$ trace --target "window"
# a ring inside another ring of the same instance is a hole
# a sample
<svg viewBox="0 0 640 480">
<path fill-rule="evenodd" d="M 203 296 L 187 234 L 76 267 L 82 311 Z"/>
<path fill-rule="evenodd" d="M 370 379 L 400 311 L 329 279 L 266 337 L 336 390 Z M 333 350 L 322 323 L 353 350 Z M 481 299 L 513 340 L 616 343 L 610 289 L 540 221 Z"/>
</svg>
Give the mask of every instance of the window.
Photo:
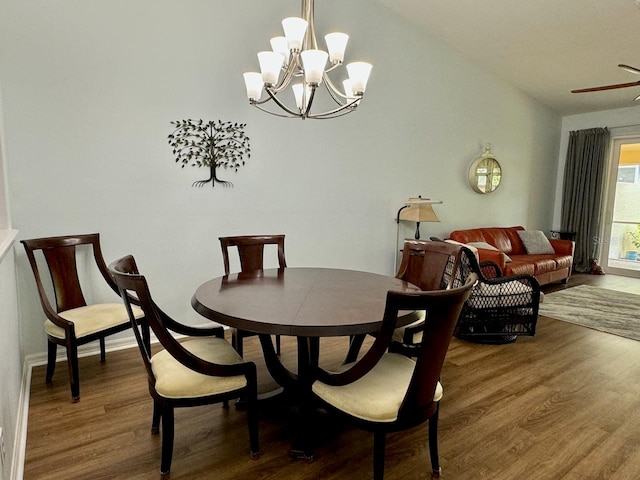
<svg viewBox="0 0 640 480">
<path fill-rule="evenodd" d="M 621 183 L 627 183 L 640 184 L 640 165 L 628 165 L 624 166 L 620 166 L 618 169 L 617 181 Z"/>
</svg>

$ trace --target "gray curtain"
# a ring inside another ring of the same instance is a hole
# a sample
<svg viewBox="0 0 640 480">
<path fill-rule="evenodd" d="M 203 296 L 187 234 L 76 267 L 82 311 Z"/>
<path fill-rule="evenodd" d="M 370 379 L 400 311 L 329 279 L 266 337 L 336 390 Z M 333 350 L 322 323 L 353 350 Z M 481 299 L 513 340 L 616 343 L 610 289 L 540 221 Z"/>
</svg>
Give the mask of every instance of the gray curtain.
<svg viewBox="0 0 640 480">
<path fill-rule="evenodd" d="M 603 188 L 605 164 L 605 156 L 608 148 L 610 135 L 608 128 L 596 128 L 570 132 L 564 177 L 561 224 L 562 231 L 576 232 L 576 246 L 574 260 L 574 269 L 578 272 L 590 272 L 592 267 L 592 260 L 598 259 L 601 242 L 597 241 L 600 230 L 601 214 L 600 210 Z"/>
</svg>

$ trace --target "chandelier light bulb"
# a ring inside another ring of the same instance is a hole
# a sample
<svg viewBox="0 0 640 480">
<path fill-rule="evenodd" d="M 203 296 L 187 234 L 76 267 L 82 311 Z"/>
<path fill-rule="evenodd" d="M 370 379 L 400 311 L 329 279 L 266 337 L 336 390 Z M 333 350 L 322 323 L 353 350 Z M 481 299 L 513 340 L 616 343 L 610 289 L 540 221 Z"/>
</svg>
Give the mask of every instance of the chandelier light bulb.
<svg viewBox="0 0 640 480">
<path fill-rule="evenodd" d="M 332 64 L 339 64 L 343 62 L 346 48 L 349 37 L 346 33 L 335 32 L 326 35 L 325 40 L 329 54 L 329 59 Z"/>
<path fill-rule="evenodd" d="M 246 91 L 248 99 L 252 101 L 259 101 L 264 84 L 261 73 L 255 72 L 247 72 L 243 74 L 245 83 Z"/>
<path fill-rule="evenodd" d="M 305 78 L 306 82 L 311 85 L 318 85 L 321 83 L 325 67 L 328 57 L 328 53 L 321 50 L 303 50 L 301 54 Z"/>
<path fill-rule="evenodd" d="M 371 63 L 363 62 L 353 62 L 346 66 L 352 85 L 352 90 L 355 95 L 362 95 L 365 91 L 372 67 Z"/>
<path fill-rule="evenodd" d="M 283 64 L 286 65 L 289 63 L 290 51 L 288 45 L 287 39 L 281 35 L 277 37 L 273 37 L 270 41 L 271 46 L 273 51 L 282 55 L 283 57 Z"/>
<path fill-rule="evenodd" d="M 311 91 L 310 87 L 308 86 L 305 87 L 303 84 L 293 84 L 292 87 L 294 94 L 296 102 L 297 108 L 301 111 L 307 108 L 308 102 L 310 97 Z"/>
<path fill-rule="evenodd" d="M 257 54 L 263 81 L 265 85 L 273 85 L 277 84 L 280 72 L 283 62 L 283 58 L 281 54 L 271 51 L 262 51 Z"/>
<path fill-rule="evenodd" d="M 308 26 L 308 22 L 302 18 L 296 17 L 289 17 L 282 20 L 282 25 L 284 33 L 288 43 L 288 47 L 290 51 L 301 51 L 303 40 Z"/>
</svg>

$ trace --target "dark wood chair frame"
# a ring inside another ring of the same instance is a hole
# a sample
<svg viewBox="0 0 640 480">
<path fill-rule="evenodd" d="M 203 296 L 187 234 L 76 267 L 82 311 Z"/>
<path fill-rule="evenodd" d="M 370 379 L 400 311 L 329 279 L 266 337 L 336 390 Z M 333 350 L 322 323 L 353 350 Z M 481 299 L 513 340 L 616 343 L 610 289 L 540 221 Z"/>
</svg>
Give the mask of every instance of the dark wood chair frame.
<svg viewBox="0 0 640 480">
<path fill-rule="evenodd" d="M 417 286 L 422 290 L 435 290 L 451 288 L 456 278 L 456 271 L 459 265 L 462 250 L 461 246 L 448 243 L 425 240 L 405 239 L 401 263 L 395 277 L 404 280 Z M 364 340 L 364 335 L 351 337 L 349 349 L 344 363 L 350 363 L 356 360 Z M 422 324 L 417 324 L 404 327 L 403 340 L 404 344 L 410 344 L 415 334 L 422 330 Z"/>
<path fill-rule="evenodd" d="M 408 430 L 429 420 L 428 435 L 429 449 L 433 475 L 439 475 L 441 471 L 438 454 L 437 429 L 439 410 L 439 402 L 434 401 L 434 395 L 444 361 L 460 312 L 478 276 L 471 273 L 463 286 L 446 290 L 435 290 L 418 292 L 410 294 L 390 291 L 387 296 L 387 301 L 382 325 L 371 347 L 362 358 L 345 371 L 340 373 L 333 373 L 317 368 L 315 375 L 318 380 L 329 385 L 341 386 L 355 382 L 371 371 L 386 352 L 399 353 L 416 358 L 416 365 L 408 390 L 400 408 L 397 420 L 393 422 L 372 422 L 353 417 L 340 411 L 362 428 L 374 432 L 374 456 L 373 460 L 374 480 L 382 480 L 384 476 L 384 464 L 386 433 Z M 421 344 L 407 345 L 392 341 L 398 315 L 401 310 L 423 310 L 427 312 L 426 320 L 421 326 L 423 335 Z M 331 405 L 314 396 L 326 409 L 337 411 Z M 304 411 L 308 422 L 312 411 L 310 407 Z"/>
<path fill-rule="evenodd" d="M 278 235 L 258 235 L 236 236 L 219 237 L 222 251 L 225 273 L 225 275 L 230 275 L 229 247 L 236 247 L 238 252 L 241 268 L 241 272 L 246 274 L 263 270 L 264 266 L 264 245 L 276 245 L 279 268 L 286 268 L 286 264 L 284 246 L 285 235 L 280 234 Z M 231 328 L 232 338 L 232 344 L 241 356 L 243 353 L 243 339 L 247 337 L 257 335 L 252 332 Z M 276 335 L 275 339 L 276 343 L 276 352 L 279 356 L 281 352 L 281 345 L 280 336 Z"/>
<path fill-rule="evenodd" d="M 62 339 L 48 335 L 48 356 L 46 374 L 46 382 L 51 384 L 56 364 L 57 346 L 60 345 L 66 348 L 71 394 L 74 403 L 80 400 L 80 390 L 78 360 L 78 347 L 99 339 L 100 359 L 103 363 L 106 359 L 105 337 L 129 329 L 129 322 L 79 338 L 76 337 L 74 324 L 59 316 L 59 312 L 86 306 L 87 304 L 78 275 L 76 246 L 88 246 L 92 248 L 94 260 L 102 276 L 111 289 L 118 295 L 118 288 L 109 273 L 101 251 L 99 233 L 61 236 L 22 240 L 34 276 L 41 305 L 47 318 L 65 331 L 65 338 Z M 53 285 L 56 309 L 54 308 L 43 282 L 36 256 L 36 251 L 41 251 L 47 264 Z M 138 320 L 143 329 L 145 340 L 149 344 L 149 330 L 143 318 Z"/>
<path fill-rule="evenodd" d="M 216 364 L 202 359 L 192 354 L 181 345 L 170 332 L 193 337 L 201 337 L 212 336 L 224 338 L 224 329 L 219 326 L 205 328 L 201 327 L 191 327 L 177 322 L 161 310 L 153 300 L 145 277 L 139 273 L 134 257 L 129 255 L 110 263 L 109 269 L 113 276 L 128 312 L 133 329 L 148 376 L 149 390 L 154 403 L 151 433 L 158 434 L 160 430 L 160 421 L 162 421 L 162 434 L 161 473 L 163 479 L 168 476 L 172 462 L 174 438 L 174 409 L 180 407 L 188 407 L 222 403 L 226 406 L 228 402 L 241 396 L 246 399 L 246 407 L 250 444 L 250 455 L 253 460 L 259 458 L 259 441 L 257 403 L 257 376 L 255 363 L 251 362 L 229 365 Z M 178 361 L 190 369 L 205 375 L 222 377 L 244 375 L 246 379 L 246 386 L 240 389 L 215 395 L 189 398 L 167 398 L 159 395 L 155 388 L 155 378 L 151 365 L 151 351 L 145 342 L 141 331 L 137 327 L 131 307 L 135 303 L 139 303 L 145 314 L 148 324 L 164 349 Z"/>
</svg>

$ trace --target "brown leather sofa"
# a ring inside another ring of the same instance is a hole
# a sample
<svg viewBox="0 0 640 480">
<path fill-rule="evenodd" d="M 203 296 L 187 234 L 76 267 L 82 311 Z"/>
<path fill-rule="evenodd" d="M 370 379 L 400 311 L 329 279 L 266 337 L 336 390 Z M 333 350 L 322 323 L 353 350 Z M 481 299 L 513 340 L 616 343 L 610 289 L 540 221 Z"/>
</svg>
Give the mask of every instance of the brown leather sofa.
<svg viewBox="0 0 640 480">
<path fill-rule="evenodd" d="M 480 228 L 454 231 L 450 235 L 450 239 L 462 243 L 485 242 L 495 247 L 497 251 L 478 247 L 479 262 L 491 261 L 498 265 L 504 276 L 524 274 L 534 276 L 538 281 L 540 285 L 561 281 L 566 284 L 571 274 L 575 244 L 575 242 L 568 240 L 548 239 L 556 253 L 552 254 L 528 254 L 522 241 L 517 231 L 525 229 L 521 226 L 501 227 Z M 507 259 L 506 255 L 512 260 L 507 263 Z"/>
</svg>

